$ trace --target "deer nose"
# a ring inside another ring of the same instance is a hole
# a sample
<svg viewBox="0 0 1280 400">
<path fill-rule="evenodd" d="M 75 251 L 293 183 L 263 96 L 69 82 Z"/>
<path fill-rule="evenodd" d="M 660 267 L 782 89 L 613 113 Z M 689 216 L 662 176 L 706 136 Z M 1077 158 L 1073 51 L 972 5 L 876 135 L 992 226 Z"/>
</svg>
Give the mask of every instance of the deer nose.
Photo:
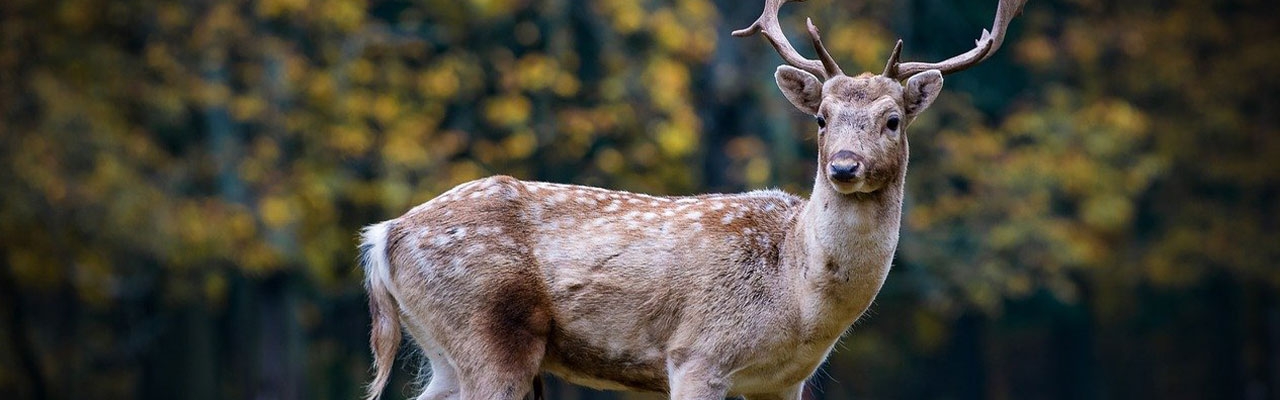
<svg viewBox="0 0 1280 400">
<path fill-rule="evenodd" d="M 858 171 L 862 166 L 861 158 L 852 152 L 847 150 L 842 150 L 833 155 L 829 164 L 829 175 L 832 179 L 843 182 L 852 181 L 857 175 Z"/>
</svg>

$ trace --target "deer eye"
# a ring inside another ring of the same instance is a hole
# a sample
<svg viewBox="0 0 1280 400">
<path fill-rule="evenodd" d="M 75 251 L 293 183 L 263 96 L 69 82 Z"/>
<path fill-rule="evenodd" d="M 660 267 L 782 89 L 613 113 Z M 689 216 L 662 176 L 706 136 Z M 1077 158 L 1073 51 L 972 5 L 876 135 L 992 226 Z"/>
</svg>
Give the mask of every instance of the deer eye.
<svg viewBox="0 0 1280 400">
<path fill-rule="evenodd" d="M 825 118 L 821 116 L 815 116 L 816 122 L 820 128 L 825 128 L 826 124 Z"/>
<path fill-rule="evenodd" d="M 886 125 L 887 128 L 892 131 L 896 131 L 898 128 L 900 122 L 899 117 L 895 115 L 890 117 L 887 122 Z"/>
</svg>

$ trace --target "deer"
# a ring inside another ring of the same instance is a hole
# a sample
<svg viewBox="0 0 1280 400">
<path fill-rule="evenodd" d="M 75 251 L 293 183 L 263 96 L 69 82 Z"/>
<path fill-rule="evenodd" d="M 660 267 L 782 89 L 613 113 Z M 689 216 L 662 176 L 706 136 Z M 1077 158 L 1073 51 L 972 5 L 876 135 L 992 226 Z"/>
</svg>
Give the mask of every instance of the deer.
<svg viewBox="0 0 1280 400">
<path fill-rule="evenodd" d="M 882 73 L 846 76 L 825 48 L 811 19 L 806 24 L 818 61 L 799 55 L 779 26 L 778 11 L 787 0 L 767 0 L 761 16 L 748 27 L 731 33 L 740 38 L 760 33 L 785 61 L 774 72 L 777 85 L 788 102 L 817 121 L 817 170 L 808 200 L 779 190 L 669 197 L 518 179 L 500 175 L 463 183 L 395 218 L 363 228 L 359 248 L 372 321 L 370 344 L 376 368 L 366 398 L 378 399 L 387 384 L 404 333 L 408 333 L 429 364 L 430 378 L 417 400 L 519 399 L 532 392 L 544 372 L 569 382 L 597 389 L 664 393 L 677 400 L 709 400 L 741 395 L 752 400 L 801 398 L 805 383 L 855 321 L 868 309 L 886 280 L 898 242 L 908 158 L 907 127 L 939 96 L 945 74 L 965 70 L 989 58 L 1002 44 L 1009 21 L 1021 12 L 1026 0 L 999 0 L 992 29 L 984 30 L 973 49 L 940 62 L 900 62 L 902 40 L 898 40 Z"/>
</svg>

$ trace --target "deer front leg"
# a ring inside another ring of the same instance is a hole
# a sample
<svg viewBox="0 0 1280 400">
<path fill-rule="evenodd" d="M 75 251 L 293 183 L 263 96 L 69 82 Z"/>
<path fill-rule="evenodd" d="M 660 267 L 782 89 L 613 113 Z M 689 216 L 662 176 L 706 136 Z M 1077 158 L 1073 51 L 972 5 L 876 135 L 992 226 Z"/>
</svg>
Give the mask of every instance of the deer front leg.
<svg viewBox="0 0 1280 400">
<path fill-rule="evenodd" d="M 668 365 L 670 388 L 670 400 L 723 400 L 727 394 L 729 383 L 726 369 L 707 357 L 689 356 L 687 351 L 676 351 L 668 361 Z"/>
</svg>

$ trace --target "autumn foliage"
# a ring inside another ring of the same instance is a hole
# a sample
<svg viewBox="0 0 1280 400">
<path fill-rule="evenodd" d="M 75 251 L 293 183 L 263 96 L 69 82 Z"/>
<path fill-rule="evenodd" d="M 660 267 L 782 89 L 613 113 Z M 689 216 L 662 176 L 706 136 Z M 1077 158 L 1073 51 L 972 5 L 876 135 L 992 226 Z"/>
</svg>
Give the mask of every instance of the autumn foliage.
<svg viewBox="0 0 1280 400">
<path fill-rule="evenodd" d="M 771 78 L 779 59 L 762 39 L 729 37 L 759 14 L 757 2 L 721 0 L 241 0 L 221 1 L 6 0 L 0 3 L 0 327 L 0 391 L 24 398 L 353 398 L 366 378 L 368 320 L 353 243 L 358 227 L 399 214 L 461 182 L 493 174 L 662 194 L 685 194 L 776 187 L 804 195 L 812 185 L 815 125 L 785 102 Z M 979 67 L 948 77 L 943 96 L 910 128 L 912 149 L 901 245 L 885 293 L 814 381 L 813 398 L 1074 398 L 1079 397 L 1276 398 L 1280 392 L 1280 268 L 1280 73 L 1280 3 L 1265 0 L 1171 1 L 1031 0 L 1000 53 Z M 824 28 L 825 45 L 847 70 L 880 71 L 895 39 L 905 38 L 908 59 L 934 60 L 968 48 L 992 15 L 994 0 L 812 0 L 785 8 L 781 21 L 795 39 L 807 15 Z M 551 384 L 558 398 L 604 396 Z M 403 386 L 413 375 L 402 370 L 394 384 Z"/>
</svg>

